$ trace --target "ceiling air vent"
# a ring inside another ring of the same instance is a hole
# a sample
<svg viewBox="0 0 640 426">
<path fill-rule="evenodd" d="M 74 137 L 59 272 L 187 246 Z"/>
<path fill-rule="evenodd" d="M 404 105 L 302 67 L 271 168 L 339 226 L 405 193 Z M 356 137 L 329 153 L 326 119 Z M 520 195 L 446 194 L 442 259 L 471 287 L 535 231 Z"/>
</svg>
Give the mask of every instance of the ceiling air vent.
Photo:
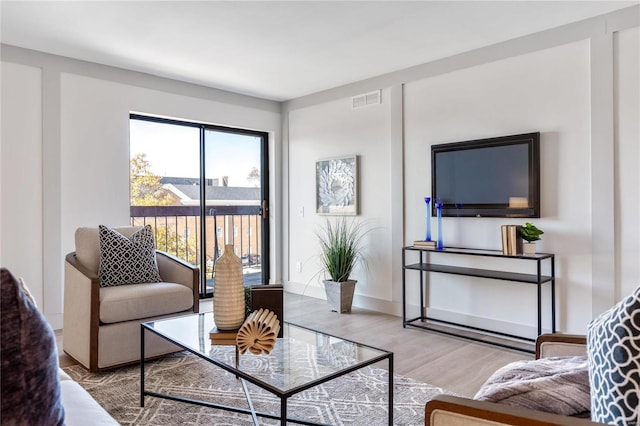
<svg viewBox="0 0 640 426">
<path fill-rule="evenodd" d="M 381 103 L 381 90 L 377 90 L 372 92 L 360 95 L 354 96 L 352 99 L 352 108 L 358 108 L 370 105 L 379 104 Z"/>
</svg>

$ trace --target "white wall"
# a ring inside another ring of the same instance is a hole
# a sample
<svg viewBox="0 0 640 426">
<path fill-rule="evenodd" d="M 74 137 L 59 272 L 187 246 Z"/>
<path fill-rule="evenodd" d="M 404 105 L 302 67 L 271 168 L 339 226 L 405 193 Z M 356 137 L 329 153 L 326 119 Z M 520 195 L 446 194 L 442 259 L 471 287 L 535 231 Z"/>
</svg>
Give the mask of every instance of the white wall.
<svg viewBox="0 0 640 426">
<path fill-rule="evenodd" d="M 617 112 L 615 121 L 616 147 L 616 185 L 615 200 L 616 222 L 616 247 L 618 264 L 616 266 L 617 273 L 616 299 L 620 299 L 640 285 L 640 133 L 640 63 L 640 29 L 636 28 L 620 31 L 615 39 L 615 81 L 616 88 L 615 107 Z"/>
<path fill-rule="evenodd" d="M 638 185 L 640 177 L 638 123 L 638 6 L 573 24 L 287 102 L 283 107 L 287 114 L 289 181 L 289 247 L 287 289 L 298 292 L 309 276 L 295 272 L 296 259 L 312 258 L 318 252 L 308 228 L 320 218 L 296 218 L 299 203 L 313 202 L 313 163 L 329 150 L 332 155 L 345 155 L 367 146 L 372 134 L 378 134 L 376 141 L 386 140 L 391 157 L 371 166 L 392 182 L 404 182 L 399 188 L 392 183 L 388 194 L 364 177 L 361 182 L 364 190 L 383 202 L 381 210 L 362 208 L 363 218 L 373 214 L 392 231 L 390 237 L 371 240 L 371 251 L 390 254 L 375 261 L 386 263 L 376 268 L 391 272 L 391 283 L 383 273 L 379 282 L 364 289 L 354 305 L 397 314 L 401 311 L 401 245 L 424 237 L 424 197 L 430 193 L 430 144 L 541 131 L 542 217 L 533 221 L 546 232 L 537 249 L 556 254 L 557 296 L 557 326 L 560 331 L 584 333 L 588 321 L 639 284 Z M 432 314 L 438 317 L 535 337 L 536 297 L 535 287 L 512 283 L 432 274 L 433 289 L 428 296 Z M 515 222 L 507 219 L 444 218 L 444 245 L 500 249 L 500 224 Z M 384 93 L 397 93 L 400 100 L 380 112 L 368 112 L 365 121 L 356 122 L 346 106 L 352 96 L 382 88 Z M 476 259 L 463 261 L 476 267 L 531 268 L 509 262 L 492 262 Z M 408 274 L 408 300 L 415 310 L 418 303 L 417 275 Z M 544 309 L 543 330 L 550 330 L 549 310 Z M 543 303 L 548 307 L 549 287 L 543 288 Z M 458 262 L 459 258 L 443 258 L 441 262 Z M 400 151 L 402 162 L 392 159 Z M 337 139 L 341 143 L 321 147 Z M 387 291 L 369 291 L 384 287 Z"/>
<path fill-rule="evenodd" d="M 42 307 L 44 302 L 42 236 L 43 229 L 42 216 L 42 111 L 41 70 L 35 67 L 6 63 L 2 63 L 1 70 L 2 84 L 1 135 L 2 143 L 0 153 L 1 163 L 0 264 L 8 268 L 14 275 L 23 277 L 35 299 L 38 306 Z"/>
<path fill-rule="evenodd" d="M 281 193 L 278 189 L 281 185 L 281 117 L 278 103 L 211 89 L 3 45 L 2 72 L 2 262 L 16 274 L 25 276 L 40 293 L 44 314 L 55 329 L 62 326 L 63 270 L 65 254 L 74 250 L 74 232 L 77 227 L 102 224 L 126 224 L 129 220 L 129 112 L 138 112 L 269 132 L 271 197 L 270 204 L 272 254 L 281 251 Z M 281 282 L 281 271 L 278 256 L 272 256 L 270 281 Z"/>
<path fill-rule="evenodd" d="M 367 266 L 358 268 L 352 278 L 359 280 L 356 289 L 356 304 L 359 297 L 367 297 L 376 300 L 389 300 L 391 295 L 391 270 L 388 260 L 392 255 L 390 217 L 391 202 L 390 133 L 390 113 L 389 90 L 383 90 L 382 103 L 355 109 L 351 108 L 351 99 L 347 98 L 294 111 L 290 113 L 289 176 L 289 226 L 293 231 L 288 241 L 290 268 L 290 280 L 299 293 L 322 297 L 321 280 L 325 277 L 320 274 L 319 254 L 316 233 L 327 219 L 336 219 L 316 214 L 315 182 L 316 160 L 351 155 L 359 155 L 359 194 L 361 215 L 357 218 L 370 230 L 365 237 Z M 298 261 L 302 263 L 301 271 L 297 270 Z"/>
<path fill-rule="evenodd" d="M 554 253 L 558 258 L 557 269 L 559 326 L 563 329 L 578 329 L 590 320 L 591 312 L 580 307 L 591 305 L 590 258 L 590 206 L 588 182 L 590 177 L 589 132 L 589 43 L 582 41 L 481 65 L 406 84 L 405 91 L 405 180 L 407 239 L 419 239 L 424 232 L 424 196 L 431 195 L 430 148 L 432 144 L 533 132 L 541 132 L 541 219 L 531 220 L 546 233 L 536 249 L 540 252 Z M 534 286 L 501 281 L 490 282 L 444 275 L 432 275 L 431 306 L 520 324 L 531 324 L 536 314 L 536 290 Z M 501 249 L 500 225 L 511 223 L 523 224 L 524 220 L 497 218 L 443 218 L 443 231 L 445 246 Z M 476 259 L 476 267 L 491 266 L 489 261 Z M 522 302 L 505 304 L 504 299 Z"/>
<path fill-rule="evenodd" d="M 280 120 L 279 113 L 259 113 L 247 107 L 200 99 L 67 73 L 61 75 L 61 197 L 64 214 L 61 224 L 62 235 L 72 235 L 78 226 L 91 226 L 98 222 L 115 225 L 129 222 L 129 113 L 133 111 L 188 120 L 268 131 L 272 142 L 277 133 Z M 73 251 L 73 239 L 63 239 L 63 252 Z"/>
</svg>

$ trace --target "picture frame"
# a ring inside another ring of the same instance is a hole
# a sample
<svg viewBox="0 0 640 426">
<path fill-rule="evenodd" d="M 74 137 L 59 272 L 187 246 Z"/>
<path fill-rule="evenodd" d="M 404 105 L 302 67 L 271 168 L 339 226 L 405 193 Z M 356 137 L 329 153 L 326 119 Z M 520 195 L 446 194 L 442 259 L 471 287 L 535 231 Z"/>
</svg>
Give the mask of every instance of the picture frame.
<svg viewBox="0 0 640 426">
<path fill-rule="evenodd" d="M 338 157 L 319 160 L 316 163 L 316 213 L 322 215 L 359 215 L 359 188 L 358 175 L 359 160 L 357 155 Z"/>
</svg>

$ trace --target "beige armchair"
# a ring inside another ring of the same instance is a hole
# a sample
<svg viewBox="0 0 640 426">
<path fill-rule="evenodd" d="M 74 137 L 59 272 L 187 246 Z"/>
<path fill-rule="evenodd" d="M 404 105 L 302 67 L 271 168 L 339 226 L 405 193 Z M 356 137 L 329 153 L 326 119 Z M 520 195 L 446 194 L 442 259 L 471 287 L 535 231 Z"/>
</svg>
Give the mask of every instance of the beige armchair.
<svg viewBox="0 0 640 426">
<path fill-rule="evenodd" d="M 100 247 L 99 232 L 97 228 L 77 228 L 75 235 L 75 251 L 67 255 L 65 261 L 64 311 L 63 326 L 63 351 L 92 372 L 140 361 L 140 323 L 162 318 L 197 313 L 199 309 L 198 269 L 180 259 L 156 250 L 156 257 L 162 282 L 101 287 L 98 275 L 100 259 Z M 153 335 L 145 336 L 145 354 L 150 358 L 182 349 Z M 113 228 L 128 237 L 141 228 L 137 227 Z"/>
<path fill-rule="evenodd" d="M 601 425 L 588 419 L 584 419 L 558 415 L 517 407 L 513 407 L 501 404 L 448 395 L 440 395 L 426 404 L 425 415 L 425 426 L 434 426 L 515 425 L 529 426 L 556 425 L 578 426 L 583 425 Z M 536 342 L 536 359 L 555 356 L 571 356 L 586 355 L 586 336 L 555 334 L 540 335 Z"/>
</svg>

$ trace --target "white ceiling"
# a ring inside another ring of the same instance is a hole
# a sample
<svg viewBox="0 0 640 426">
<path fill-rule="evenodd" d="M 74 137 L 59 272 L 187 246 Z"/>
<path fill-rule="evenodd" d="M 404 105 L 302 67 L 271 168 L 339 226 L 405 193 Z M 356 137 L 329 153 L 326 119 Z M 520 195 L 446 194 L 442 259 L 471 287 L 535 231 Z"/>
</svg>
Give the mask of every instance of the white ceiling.
<svg viewBox="0 0 640 426">
<path fill-rule="evenodd" d="M 639 1 L 286 1 L 69 1 L 4 1 L 0 3 L 2 43 L 137 71 L 279 101 L 290 99 L 391 72 L 637 4 Z"/>
</svg>

